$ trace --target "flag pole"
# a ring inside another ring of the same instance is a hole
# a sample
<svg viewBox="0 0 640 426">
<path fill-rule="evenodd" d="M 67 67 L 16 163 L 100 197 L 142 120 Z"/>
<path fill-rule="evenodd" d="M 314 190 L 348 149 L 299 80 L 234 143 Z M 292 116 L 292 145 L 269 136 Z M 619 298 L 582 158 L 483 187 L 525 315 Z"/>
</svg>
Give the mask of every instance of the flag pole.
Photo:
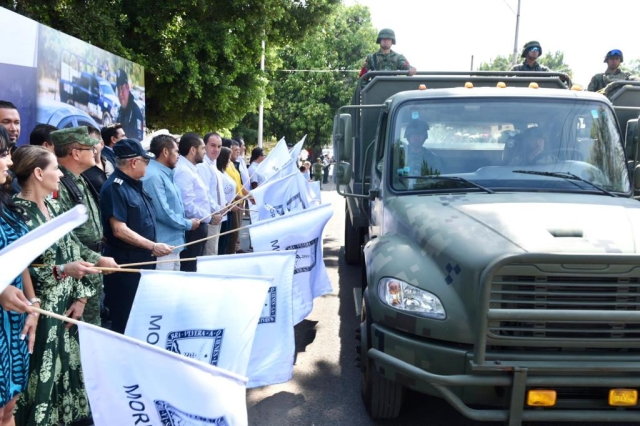
<svg viewBox="0 0 640 426">
<path fill-rule="evenodd" d="M 63 315 L 57 314 L 53 312 L 45 310 L 31 306 L 32 310 L 40 314 L 55 318 L 65 322 L 68 322 L 75 325 L 78 325 L 80 321 L 77 320 Z"/>
</svg>

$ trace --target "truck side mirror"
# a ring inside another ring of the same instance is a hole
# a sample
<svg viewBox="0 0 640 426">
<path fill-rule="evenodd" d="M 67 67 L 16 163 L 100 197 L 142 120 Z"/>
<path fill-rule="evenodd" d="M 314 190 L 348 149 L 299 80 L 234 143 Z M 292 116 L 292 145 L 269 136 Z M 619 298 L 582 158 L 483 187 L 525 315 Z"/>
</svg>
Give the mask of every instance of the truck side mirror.
<svg viewBox="0 0 640 426">
<path fill-rule="evenodd" d="M 634 188 L 636 191 L 640 190 L 640 165 L 635 167 L 633 175 L 634 187 Z"/>
<path fill-rule="evenodd" d="M 343 161 L 341 161 L 334 166 L 335 171 L 334 172 L 336 176 L 336 185 L 348 185 L 351 183 L 352 175 L 352 169 L 351 164 Z"/>
<path fill-rule="evenodd" d="M 626 126 L 625 139 L 624 143 L 625 145 L 625 150 L 628 160 L 632 160 L 637 162 L 637 158 L 638 128 L 638 119 L 632 119 L 627 122 Z"/>
<path fill-rule="evenodd" d="M 351 158 L 353 147 L 352 118 L 350 114 L 340 114 L 335 116 L 333 133 L 334 137 L 334 147 L 337 147 L 337 161 L 351 161 Z"/>
</svg>

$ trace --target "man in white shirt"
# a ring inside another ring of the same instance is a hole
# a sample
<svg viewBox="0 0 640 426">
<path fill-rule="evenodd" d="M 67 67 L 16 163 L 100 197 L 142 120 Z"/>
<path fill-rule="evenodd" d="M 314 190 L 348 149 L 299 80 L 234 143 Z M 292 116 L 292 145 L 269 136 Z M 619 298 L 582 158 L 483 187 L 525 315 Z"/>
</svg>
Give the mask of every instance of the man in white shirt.
<svg viewBox="0 0 640 426">
<path fill-rule="evenodd" d="M 186 244 L 206 238 L 208 234 L 208 226 L 209 222 L 220 223 L 220 218 L 211 214 L 218 210 L 210 195 L 207 187 L 197 173 L 196 165 L 203 162 L 205 151 L 204 143 L 200 135 L 193 133 L 187 133 L 181 137 L 178 147 L 180 155 L 175 169 L 174 180 L 180 191 L 187 219 L 196 219 L 202 222 L 197 229 L 185 233 Z M 180 254 L 181 259 L 189 259 L 204 255 L 206 240 L 197 243 L 188 245 Z M 181 262 L 181 271 L 196 271 L 197 264 L 195 260 Z"/>
<path fill-rule="evenodd" d="M 198 174 L 208 189 L 214 204 L 214 211 L 220 212 L 226 204 L 224 191 L 223 176 L 216 166 L 216 161 L 220 153 L 222 142 L 221 136 L 217 133 L 213 132 L 205 135 L 204 139 L 205 147 L 205 154 L 203 162 L 197 165 L 197 170 Z M 204 255 L 217 255 L 219 238 L 214 236 L 219 234 L 222 222 L 226 221 L 226 213 L 223 217 L 219 213 L 214 216 L 220 216 L 221 220 L 217 223 L 211 222 L 208 226 L 208 237 L 211 237 L 206 241 Z"/>
</svg>

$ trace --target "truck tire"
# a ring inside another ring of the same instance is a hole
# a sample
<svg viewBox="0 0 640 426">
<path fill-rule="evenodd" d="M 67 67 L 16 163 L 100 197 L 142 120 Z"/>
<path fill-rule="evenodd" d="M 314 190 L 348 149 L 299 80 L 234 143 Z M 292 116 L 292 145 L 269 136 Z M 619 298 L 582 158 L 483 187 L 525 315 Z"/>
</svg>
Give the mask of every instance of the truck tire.
<svg viewBox="0 0 640 426">
<path fill-rule="evenodd" d="M 111 116 L 108 112 L 104 112 L 102 116 L 102 126 L 104 127 L 112 123 L 112 121 L 113 121 Z"/>
<path fill-rule="evenodd" d="M 352 265 L 358 265 L 361 261 L 361 255 L 362 233 L 360 229 L 353 226 L 349 215 L 348 209 L 345 209 L 345 233 L 344 237 L 345 257 L 347 264 Z"/>
<path fill-rule="evenodd" d="M 382 376 L 375 370 L 373 361 L 367 355 L 370 327 L 370 322 L 367 318 L 366 309 L 363 301 L 362 321 L 360 327 L 360 335 L 361 359 L 361 395 L 366 409 L 369 415 L 375 419 L 392 419 L 399 416 L 403 401 L 404 393 L 404 389 L 402 385 L 391 381 Z"/>
</svg>

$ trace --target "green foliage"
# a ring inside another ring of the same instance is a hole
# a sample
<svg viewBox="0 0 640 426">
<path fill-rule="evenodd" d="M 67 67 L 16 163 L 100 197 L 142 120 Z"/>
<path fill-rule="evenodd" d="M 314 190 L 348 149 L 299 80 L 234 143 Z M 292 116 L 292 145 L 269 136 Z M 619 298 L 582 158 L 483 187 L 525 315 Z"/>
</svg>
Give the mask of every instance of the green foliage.
<svg viewBox="0 0 640 426">
<path fill-rule="evenodd" d="M 273 91 L 269 96 L 270 109 L 265 109 L 265 137 L 278 138 L 284 136 L 289 143 L 296 143 L 304 134 L 308 134 L 305 146 L 317 148 L 330 143 L 334 115 L 340 106 L 349 103 L 358 78 L 358 73 L 352 71 L 361 69 L 365 55 L 376 50 L 376 31 L 372 26 L 368 8 L 358 5 L 348 7 L 340 5 L 324 24 L 317 27 L 298 43 L 290 43 L 283 46 L 276 52 L 281 64 L 278 68 L 270 68 L 269 77 Z M 253 120 L 253 116 L 247 118 L 245 122 Z"/>
<path fill-rule="evenodd" d="M 625 71 L 630 72 L 636 76 L 640 76 L 640 59 L 635 59 L 628 62 L 629 63 L 624 63 L 620 65 L 620 68 Z"/>
<path fill-rule="evenodd" d="M 511 67 L 511 56 L 507 55 L 508 56 L 497 56 L 495 59 L 491 60 L 487 63 L 481 63 L 478 69 L 480 71 L 500 71 L 509 70 Z"/>
<path fill-rule="evenodd" d="M 266 0 L 250 2 L 242 0 L 112 0 L 105 2 L 90 0 L 0 0 L 0 5 L 35 20 L 143 65 L 146 72 L 146 94 L 148 126 L 152 128 L 167 128 L 176 133 L 192 130 L 202 132 L 234 125 L 249 111 L 256 111 L 268 81 L 261 77 L 259 68 L 262 38 L 275 45 L 296 42 L 324 21 L 340 2 L 339 0 Z"/>
</svg>

